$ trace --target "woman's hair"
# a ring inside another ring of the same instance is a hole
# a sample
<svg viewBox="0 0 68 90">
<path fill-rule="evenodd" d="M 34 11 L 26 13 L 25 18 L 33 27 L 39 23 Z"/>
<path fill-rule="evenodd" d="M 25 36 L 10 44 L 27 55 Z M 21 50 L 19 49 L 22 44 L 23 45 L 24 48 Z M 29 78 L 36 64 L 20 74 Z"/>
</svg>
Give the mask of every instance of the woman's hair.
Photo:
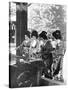
<svg viewBox="0 0 68 90">
<path fill-rule="evenodd" d="M 60 30 L 57 30 L 52 33 L 52 34 L 55 39 L 62 39 Z"/>
<path fill-rule="evenodd" d="M 27 35 L 30 39 L 30 32 L 28 31 L 24 34 Z"/>
<path fill-rule="evenodd" d="M 31 37 L 36 36 L 34 37 L 38 38 L 38 32 L 34 30 L 33 30 L 31 34 Z"/>
<path fill-rule="evenodd" d="M 47 32 L 46 31 L 42 31 L 39 35 L 40 38 L 47 39 L 47 34 L 46 36 Z"/>
</svg>

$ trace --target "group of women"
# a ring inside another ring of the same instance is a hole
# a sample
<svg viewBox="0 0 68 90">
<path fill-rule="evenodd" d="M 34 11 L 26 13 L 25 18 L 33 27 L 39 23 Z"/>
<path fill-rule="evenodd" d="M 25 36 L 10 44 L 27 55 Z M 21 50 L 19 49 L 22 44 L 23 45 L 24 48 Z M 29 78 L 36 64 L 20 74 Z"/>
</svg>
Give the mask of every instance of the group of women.
<svg viewBox="0 0 68 90">
<path fill-rule="evenodd" d="M 28 30 L 27 33 L 25 36 L 25 39 L 23 43 L 23 47 L 25 47 L 21 50 L 24 51 L 25 51 L 26 54 L 29 54 L 27 59 L 25 60 L 28 61 L 28 59 L 31 60 L 35 60 L 39 59 L 43 60 L 45 64 L 45 69 L 44 67 L 43 73 L 47 73 L 44 75 L 49 74 L 53 74 L 52 65 L 54 61 L 53 60 L 53 56 L 52 52 L 56 50 L 58 47 L 59 49 L 60 44 L 62 40 L 61 34 L 60 30 L 55 30 L 55 31 L 51 33 L 47 33 L 46 31 L 42 31 L 39 35 L 38 32 L 35 30 L 33 30 L 31 34 Z M 27 56 L 22 53 L 23 54 L 21 55 L 26 57 Z"/>
</svg>

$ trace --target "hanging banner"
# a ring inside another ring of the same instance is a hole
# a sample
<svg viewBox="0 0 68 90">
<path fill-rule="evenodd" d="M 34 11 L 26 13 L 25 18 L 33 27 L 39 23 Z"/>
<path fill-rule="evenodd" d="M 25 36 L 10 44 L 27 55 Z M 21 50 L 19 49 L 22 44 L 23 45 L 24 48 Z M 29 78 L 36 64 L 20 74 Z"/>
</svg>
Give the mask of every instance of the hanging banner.
<svg viewBox="0 0 68 90">
<path fill-rule="evenodd" d="M 10 21 L 16 21 L 16 3 L 11 2 L 9 8 L 10 6 L 9 13 L 10 11 L 9 16 Z"/>
</svg>

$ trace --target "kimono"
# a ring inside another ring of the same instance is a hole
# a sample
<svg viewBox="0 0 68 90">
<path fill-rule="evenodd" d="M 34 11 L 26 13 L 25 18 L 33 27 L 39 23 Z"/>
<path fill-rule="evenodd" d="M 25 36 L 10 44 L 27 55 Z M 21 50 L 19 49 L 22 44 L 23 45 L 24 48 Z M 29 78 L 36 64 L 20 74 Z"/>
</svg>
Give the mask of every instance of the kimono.
<svg viewBox="0 0 68 90">
<path fill-rule="evenodd" d="M 45 75 L 45 77 L 50 78 L 52 78 L 51 72 L 51 68 L 53 61 L 53 57 L 51 52 L 53 49 L 53 48 L 50 41 L 47 41 L 45 45 L 42 47 L 41 52 L 42 60 L 44 61 L 45 67 L 43 70 L 43 72 Z"/>
</svg>

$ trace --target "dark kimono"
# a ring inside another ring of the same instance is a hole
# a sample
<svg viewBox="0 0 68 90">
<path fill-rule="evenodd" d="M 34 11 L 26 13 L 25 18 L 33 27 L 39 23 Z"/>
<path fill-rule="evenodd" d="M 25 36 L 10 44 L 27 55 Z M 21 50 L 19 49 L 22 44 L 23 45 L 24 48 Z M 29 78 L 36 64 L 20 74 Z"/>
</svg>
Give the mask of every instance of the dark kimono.
<svg viewBox="0 0 68 90">
<path fill-rule="evenodd" d="M 45 75 L 45 77 L 52 78 L 51 73 L 51 66 L 53 62 L 53 57 L 51 51 L 53 51 L 53 48 L 50 41 L 46 41 L 48 42 L 43 46 L 41 52 L 43 62 L 44 60 L 45 67 L 43 71 L 43 72 Z M 49 71 L 49 72 L 48 73 L 48 71 Z"/>
</svg>

